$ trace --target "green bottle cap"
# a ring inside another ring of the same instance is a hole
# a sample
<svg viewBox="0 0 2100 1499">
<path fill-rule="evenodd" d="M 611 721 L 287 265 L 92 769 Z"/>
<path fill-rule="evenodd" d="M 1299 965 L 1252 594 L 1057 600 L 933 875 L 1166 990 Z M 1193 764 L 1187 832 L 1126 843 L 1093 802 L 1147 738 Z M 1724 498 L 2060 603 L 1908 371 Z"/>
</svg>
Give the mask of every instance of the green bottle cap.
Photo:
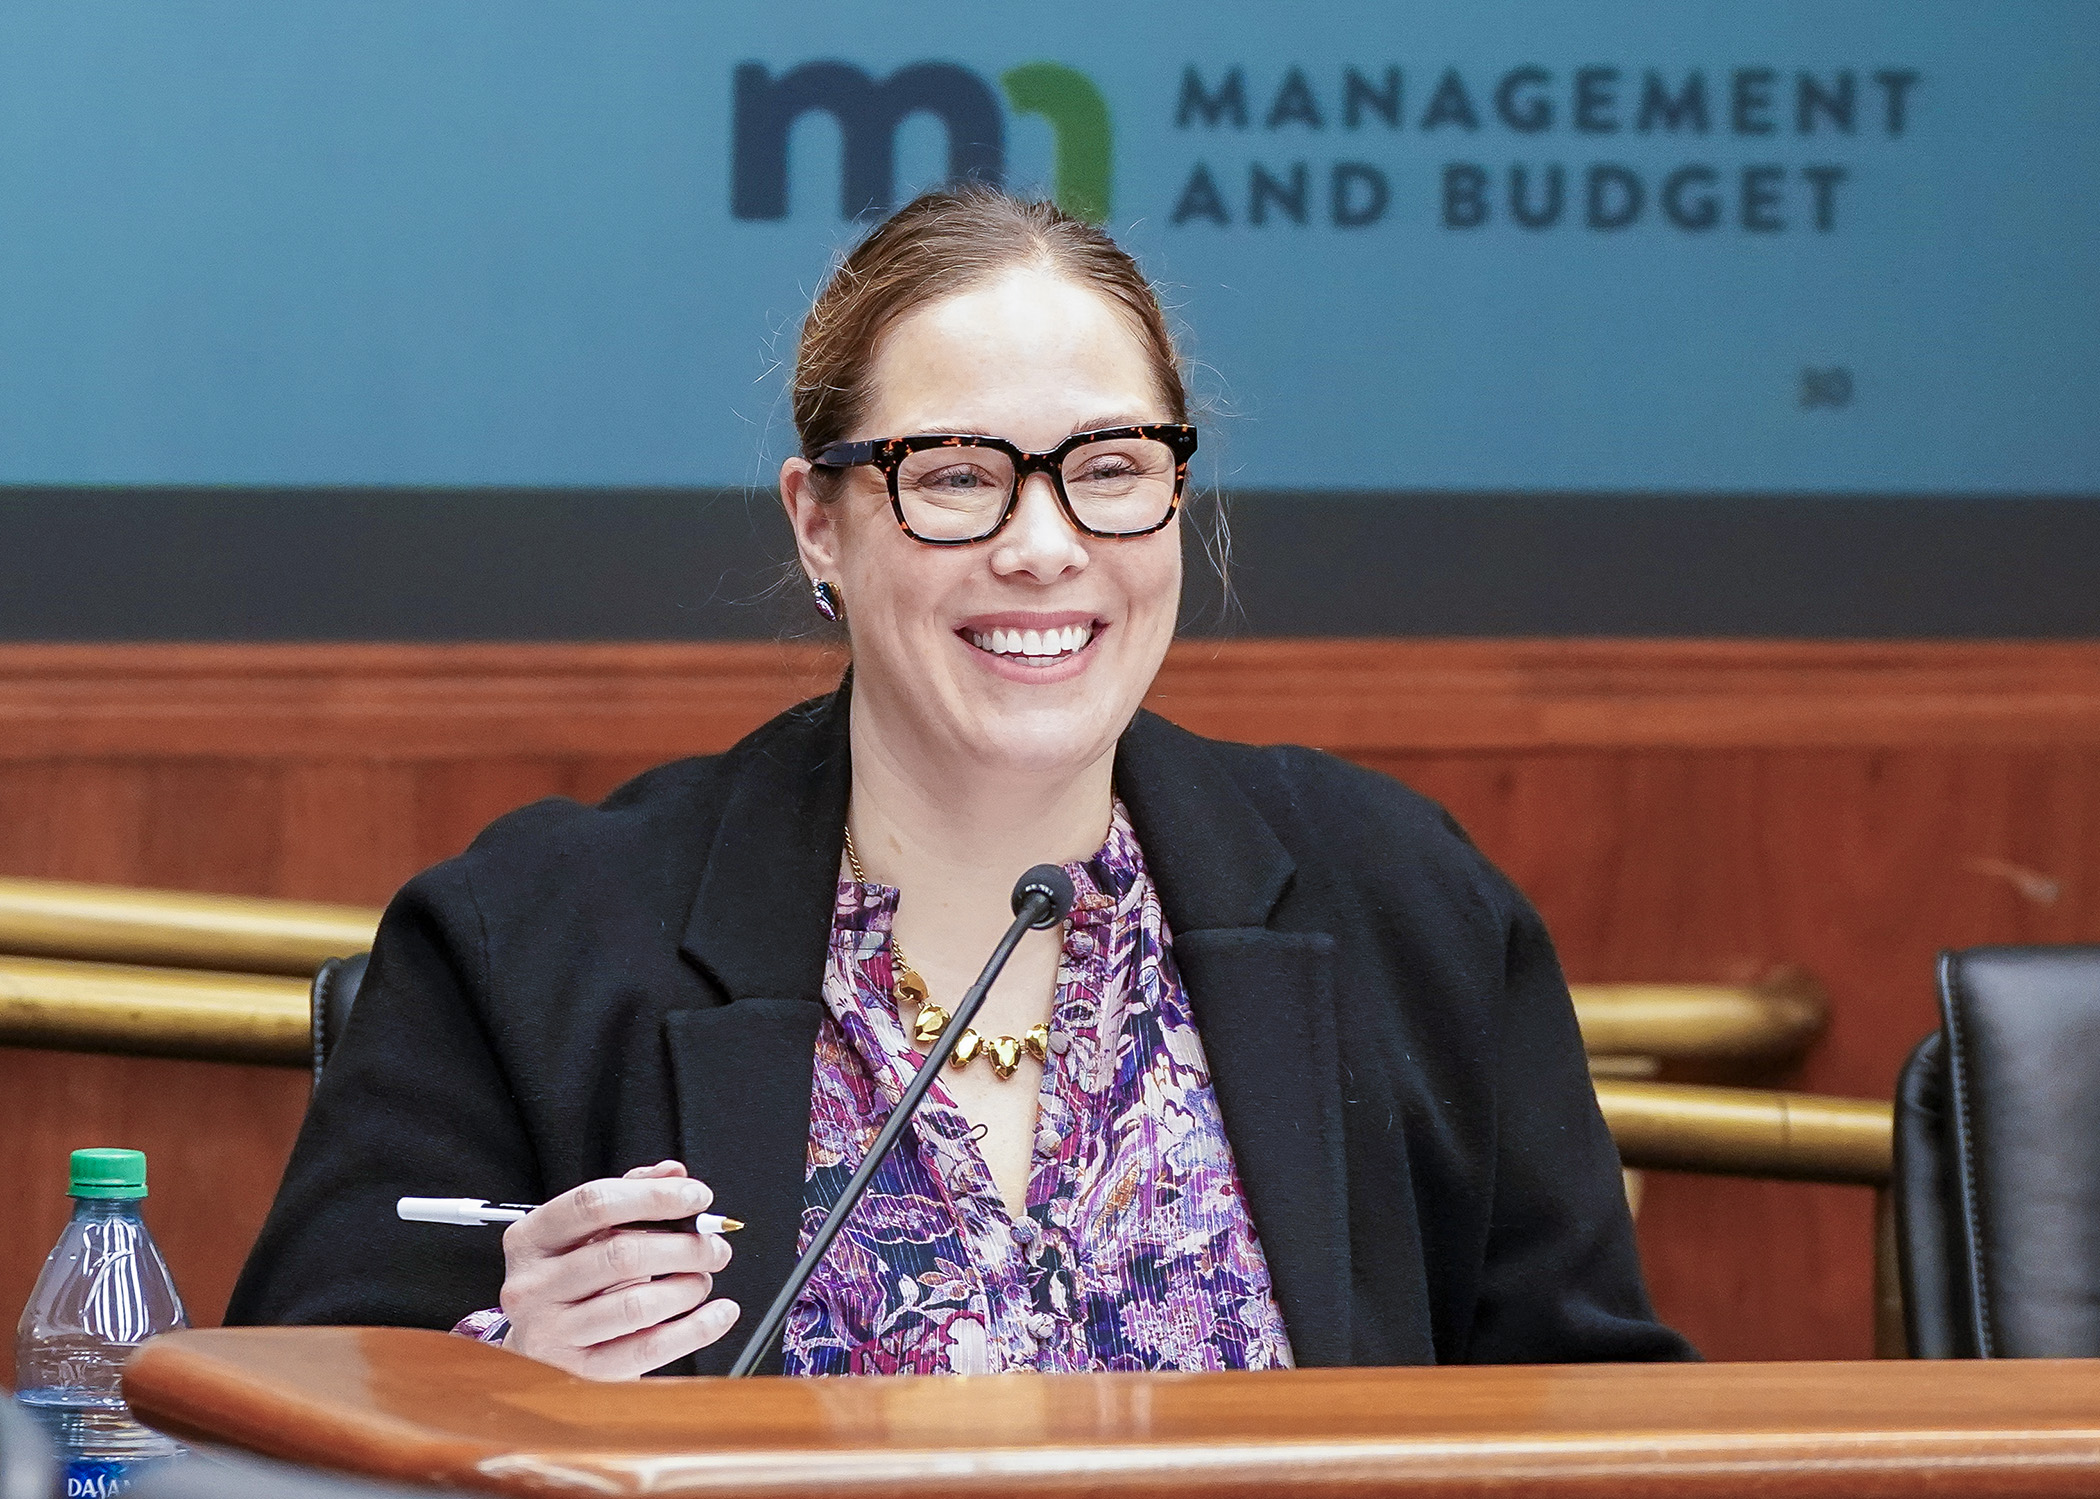
<svg viewBox="0 0 2100 1499">
<path fill-rule="evenodd" d="M 71 1179 L 69 1195 L 78 1198 L 134 1199 L 146 1197 L 146 1157 L 142 1151 L 116 1148 L 87 1148 L 71 1152 Z"/>
</svg>

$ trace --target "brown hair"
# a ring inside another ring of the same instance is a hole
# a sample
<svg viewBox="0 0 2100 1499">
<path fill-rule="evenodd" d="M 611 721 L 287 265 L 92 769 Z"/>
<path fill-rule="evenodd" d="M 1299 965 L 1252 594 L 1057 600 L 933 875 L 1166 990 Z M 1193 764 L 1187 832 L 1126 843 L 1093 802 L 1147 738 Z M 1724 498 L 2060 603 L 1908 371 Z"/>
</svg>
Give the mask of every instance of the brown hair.
<svg viewBox="0 0 2100 1499">
<path fill-rule="evenodd" d="M 968 182 L 923 194 L 895 213 L 852 251 L 828 277 L 803 325 L 794 374 L 792 412 L 805 457 L 848 437 L 866 407 L 868 377 L 880 339 L 900 318 L 933 301 L 963 292 L 1010 268 L 1040 266 L 1105 296 L 1126 316 L 1151 359 L 1161 398 L 1173 421 L 1186 419 L 1187 399 L 1175 344 L 1156 295 L 1133 260 L 1108 234 L 1046 202 L 1025 201 L 980 183 Z"/>
</svg>

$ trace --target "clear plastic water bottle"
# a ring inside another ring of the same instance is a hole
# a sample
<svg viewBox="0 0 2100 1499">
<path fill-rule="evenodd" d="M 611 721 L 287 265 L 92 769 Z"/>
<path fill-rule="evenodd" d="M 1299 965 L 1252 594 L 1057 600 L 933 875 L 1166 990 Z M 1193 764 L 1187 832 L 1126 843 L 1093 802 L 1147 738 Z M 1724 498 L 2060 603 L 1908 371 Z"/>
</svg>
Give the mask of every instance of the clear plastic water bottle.
<svg viewBox="0 0 2100 1499">
<path fill-rule="evenodd" d="M 120 1393 L 120 1374 L 125 1357 L 148 1337 L 188 1325 L 172 1276 L 139 1214 L 146 1191 L 146 1161 L 141 1151 L 85 1148 L 72 1153 L 70 1195 L 76 1200 L 72 1218 L 48 1257 L 18 1325 L 16 1343 L 16 1398 L 49 1432 L 65 1479 L 60 1492 L 69 1499 L 102 1499 L 122 1492 L 143 1468 L 181 1453 L 180 1445 L 134 1421 Z"/>
</svg>

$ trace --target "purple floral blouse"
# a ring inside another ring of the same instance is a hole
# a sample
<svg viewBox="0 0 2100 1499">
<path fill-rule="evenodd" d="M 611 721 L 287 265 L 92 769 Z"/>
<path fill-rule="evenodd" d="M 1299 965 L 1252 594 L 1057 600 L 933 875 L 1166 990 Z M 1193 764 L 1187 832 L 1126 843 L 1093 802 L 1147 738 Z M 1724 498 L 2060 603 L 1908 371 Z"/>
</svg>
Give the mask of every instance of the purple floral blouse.
<svg viewBox="0 0 2100 1499">
<path fill-rule="evenodd" d="M 789 1375 L 1098 1370 L 1199 1370 L 1289 1367 L 1293 1359 L 1262 1250 L 1248 1212 L 1161 908 L 1124 808 L 1116 803 L 1106 843 L 1091 861 L 1064 866 L 1077 892 L 1060 961 L 1025 1214 L 1006 1211 L 965 1116 L 939 1081 L 788 1316 L 781 1346 Z M 891 998 L 890 932 L 898 890 L 840 880 L 822 994 L 828 1011 L 817 1037 L 800 1243 L 806 1247 L 919 1063 Z M 500 1342 L 508 1322 L 494 1309 L 465 1318 L 454 1331 Z"/>
<path fill-rule="evenodd" d="M 1161 909 L 1124 809 L 1116 805 L 1105 846 L 1089 861 L 1065 866 L 1077 892 L 1060 963 L 1025 1213 L 1008 1214 L 964 1115 L 938 1082 L 788 1317 L 782 1349 L 788 1374 L 1287 1368 L 1291 1350 L 1230 1150 Z M 807 1244 L 918 1064 L 892 998 L 888 936 L 899 892 L 841 879 L 823 988 L 828 1013 L 817 1039 L 801 1240 Z"/>
</svg>

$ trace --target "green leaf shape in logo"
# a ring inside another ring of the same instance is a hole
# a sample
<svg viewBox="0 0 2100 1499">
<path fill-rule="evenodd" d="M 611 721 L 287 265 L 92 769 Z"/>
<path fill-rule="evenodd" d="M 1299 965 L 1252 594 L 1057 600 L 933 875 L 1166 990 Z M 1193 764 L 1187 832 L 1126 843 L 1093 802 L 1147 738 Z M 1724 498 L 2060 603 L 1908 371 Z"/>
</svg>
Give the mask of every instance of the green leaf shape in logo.
<svg viewBox="0 0 2100 1499">
<path fill-rule="evenodd" d="M 1055 140 L 1053 199 L 1061 210 L 1089 223 L 1104 224 L 1110 216 L 1112 201 L 1113 130 L 1107 103 L 1089 77 L 1060 63 L 1034 62 L 1004 72 L 1001 80 L 1008 102 L 1016 113 L 1040 115 L 1050 122 Z"/>
</svg>

